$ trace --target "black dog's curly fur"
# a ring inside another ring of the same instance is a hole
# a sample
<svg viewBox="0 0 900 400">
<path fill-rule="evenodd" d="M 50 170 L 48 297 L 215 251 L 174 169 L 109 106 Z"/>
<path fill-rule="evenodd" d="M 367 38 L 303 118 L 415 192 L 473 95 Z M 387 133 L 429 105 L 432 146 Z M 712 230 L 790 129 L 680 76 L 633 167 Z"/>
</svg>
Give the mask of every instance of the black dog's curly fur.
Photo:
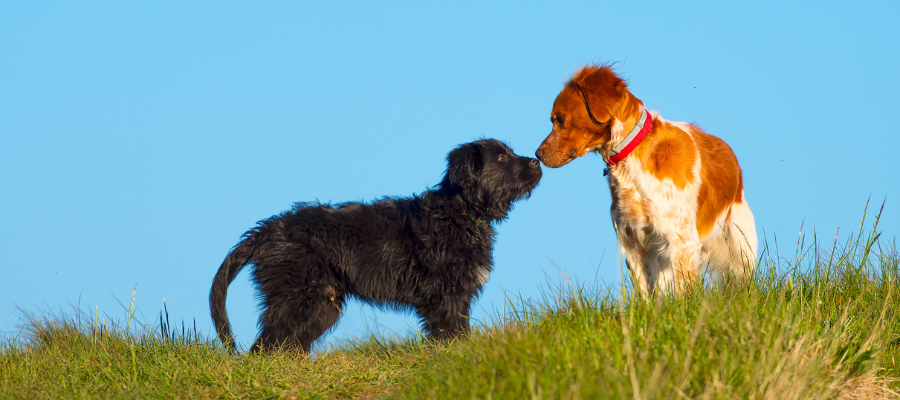
<svg viewBox="0 0 900 400">
<path fill-rule="evenodd" d="M 263 311 L 259 322 L 260 334 L 250 351 L 269 351 L 281 346 L 309 351 L 312 343 L 336 323 L 348 295 L 378 306 L 416 310 L 430 337 L 437 339 L 451 338 L 469 331 L 469 307 L 481 290 L 492 268 L 493 222 L 505 219 L 514 201 L 528 197 L 541 178 L 539 160 L 517 156 L 504 143 L 489 139 L 460 145 L 447 156 L 448 167 L 443 179 L 434 189 L 410 198 L 387 198 L 368 204 L 350 202 L 337 205 L 298 203 L 289 211 L 259 222 L 229 253 L 214 278 L 210 296 L 211 314 L 220 339 L 233 350 L 234 344 L 225 309 L 226 292 L 229 284 L 246 264 L 255 264 L 254 281 L 258 287 Z"/>
</svg>

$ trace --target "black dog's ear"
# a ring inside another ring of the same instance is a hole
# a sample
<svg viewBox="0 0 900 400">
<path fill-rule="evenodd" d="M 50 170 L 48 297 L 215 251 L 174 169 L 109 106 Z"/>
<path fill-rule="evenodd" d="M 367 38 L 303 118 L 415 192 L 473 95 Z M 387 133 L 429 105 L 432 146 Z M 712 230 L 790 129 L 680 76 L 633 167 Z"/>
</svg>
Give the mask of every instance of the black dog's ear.
<svg viewBox="0 0 900 400">
<path fill-rule="evenodd" d="M 451 151 L 447 158 L 448 166 L 445 181 L 460 188 L 464 191 L 476 183 L 477 173 L 482 168 L 481 152 L 478 146 L 473 143 L 468 143 L 460 146 Z"/>
</svg>

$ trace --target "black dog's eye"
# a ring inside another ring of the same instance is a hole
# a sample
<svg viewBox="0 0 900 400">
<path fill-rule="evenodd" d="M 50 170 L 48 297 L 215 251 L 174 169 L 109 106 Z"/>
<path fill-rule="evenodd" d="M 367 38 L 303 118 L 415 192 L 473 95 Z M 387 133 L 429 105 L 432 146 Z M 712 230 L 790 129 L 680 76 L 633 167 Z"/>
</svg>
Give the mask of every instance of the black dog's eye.
<svg viewBox="0 0 900 400">
<path fill-rule="evenodd" d="M 505 154 L 500 154 L 498 157 L 498 162 L 505 163 L 508 161 L 508 156 Z"/>
</svg>

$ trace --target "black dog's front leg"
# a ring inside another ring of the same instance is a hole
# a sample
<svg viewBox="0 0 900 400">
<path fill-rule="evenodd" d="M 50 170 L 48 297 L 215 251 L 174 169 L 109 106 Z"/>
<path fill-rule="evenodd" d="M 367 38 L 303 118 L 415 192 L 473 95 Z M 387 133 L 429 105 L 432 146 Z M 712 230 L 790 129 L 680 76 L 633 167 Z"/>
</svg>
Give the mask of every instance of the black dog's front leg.
<svg viewBox="0 0 900 400">
<path fill-rule="evenodd" d="M 467 334 L 470 329 L 469 322 L 469 312 L 472 300 L 472 295 L 467 295 L 455 298 L 452 295 L 441 298 L 434 298 L 425 305 L 416 307 L 424 323 L 424 328 L 430 339 L 441 340 L 449 340 Z"/>
</svg>

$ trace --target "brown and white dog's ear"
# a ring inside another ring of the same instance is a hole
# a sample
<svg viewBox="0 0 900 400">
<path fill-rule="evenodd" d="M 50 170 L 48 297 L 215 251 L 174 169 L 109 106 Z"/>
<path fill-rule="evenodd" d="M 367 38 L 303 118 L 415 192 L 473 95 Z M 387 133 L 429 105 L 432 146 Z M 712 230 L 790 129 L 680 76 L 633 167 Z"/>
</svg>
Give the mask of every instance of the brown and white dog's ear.
<svg viewBox="0 0 900 400">
<path fill-rule="evenodd" d="M 583 68 L 574 74 L 571 83 L 581 92 L 587 108 L 589 116 L 594 124 L 599 125 L 609 123 L 627 93 L 627 86 L 623 80 L 615 74 L 609 66 L 596 66 L 592 65 Z"/>
</svg>

